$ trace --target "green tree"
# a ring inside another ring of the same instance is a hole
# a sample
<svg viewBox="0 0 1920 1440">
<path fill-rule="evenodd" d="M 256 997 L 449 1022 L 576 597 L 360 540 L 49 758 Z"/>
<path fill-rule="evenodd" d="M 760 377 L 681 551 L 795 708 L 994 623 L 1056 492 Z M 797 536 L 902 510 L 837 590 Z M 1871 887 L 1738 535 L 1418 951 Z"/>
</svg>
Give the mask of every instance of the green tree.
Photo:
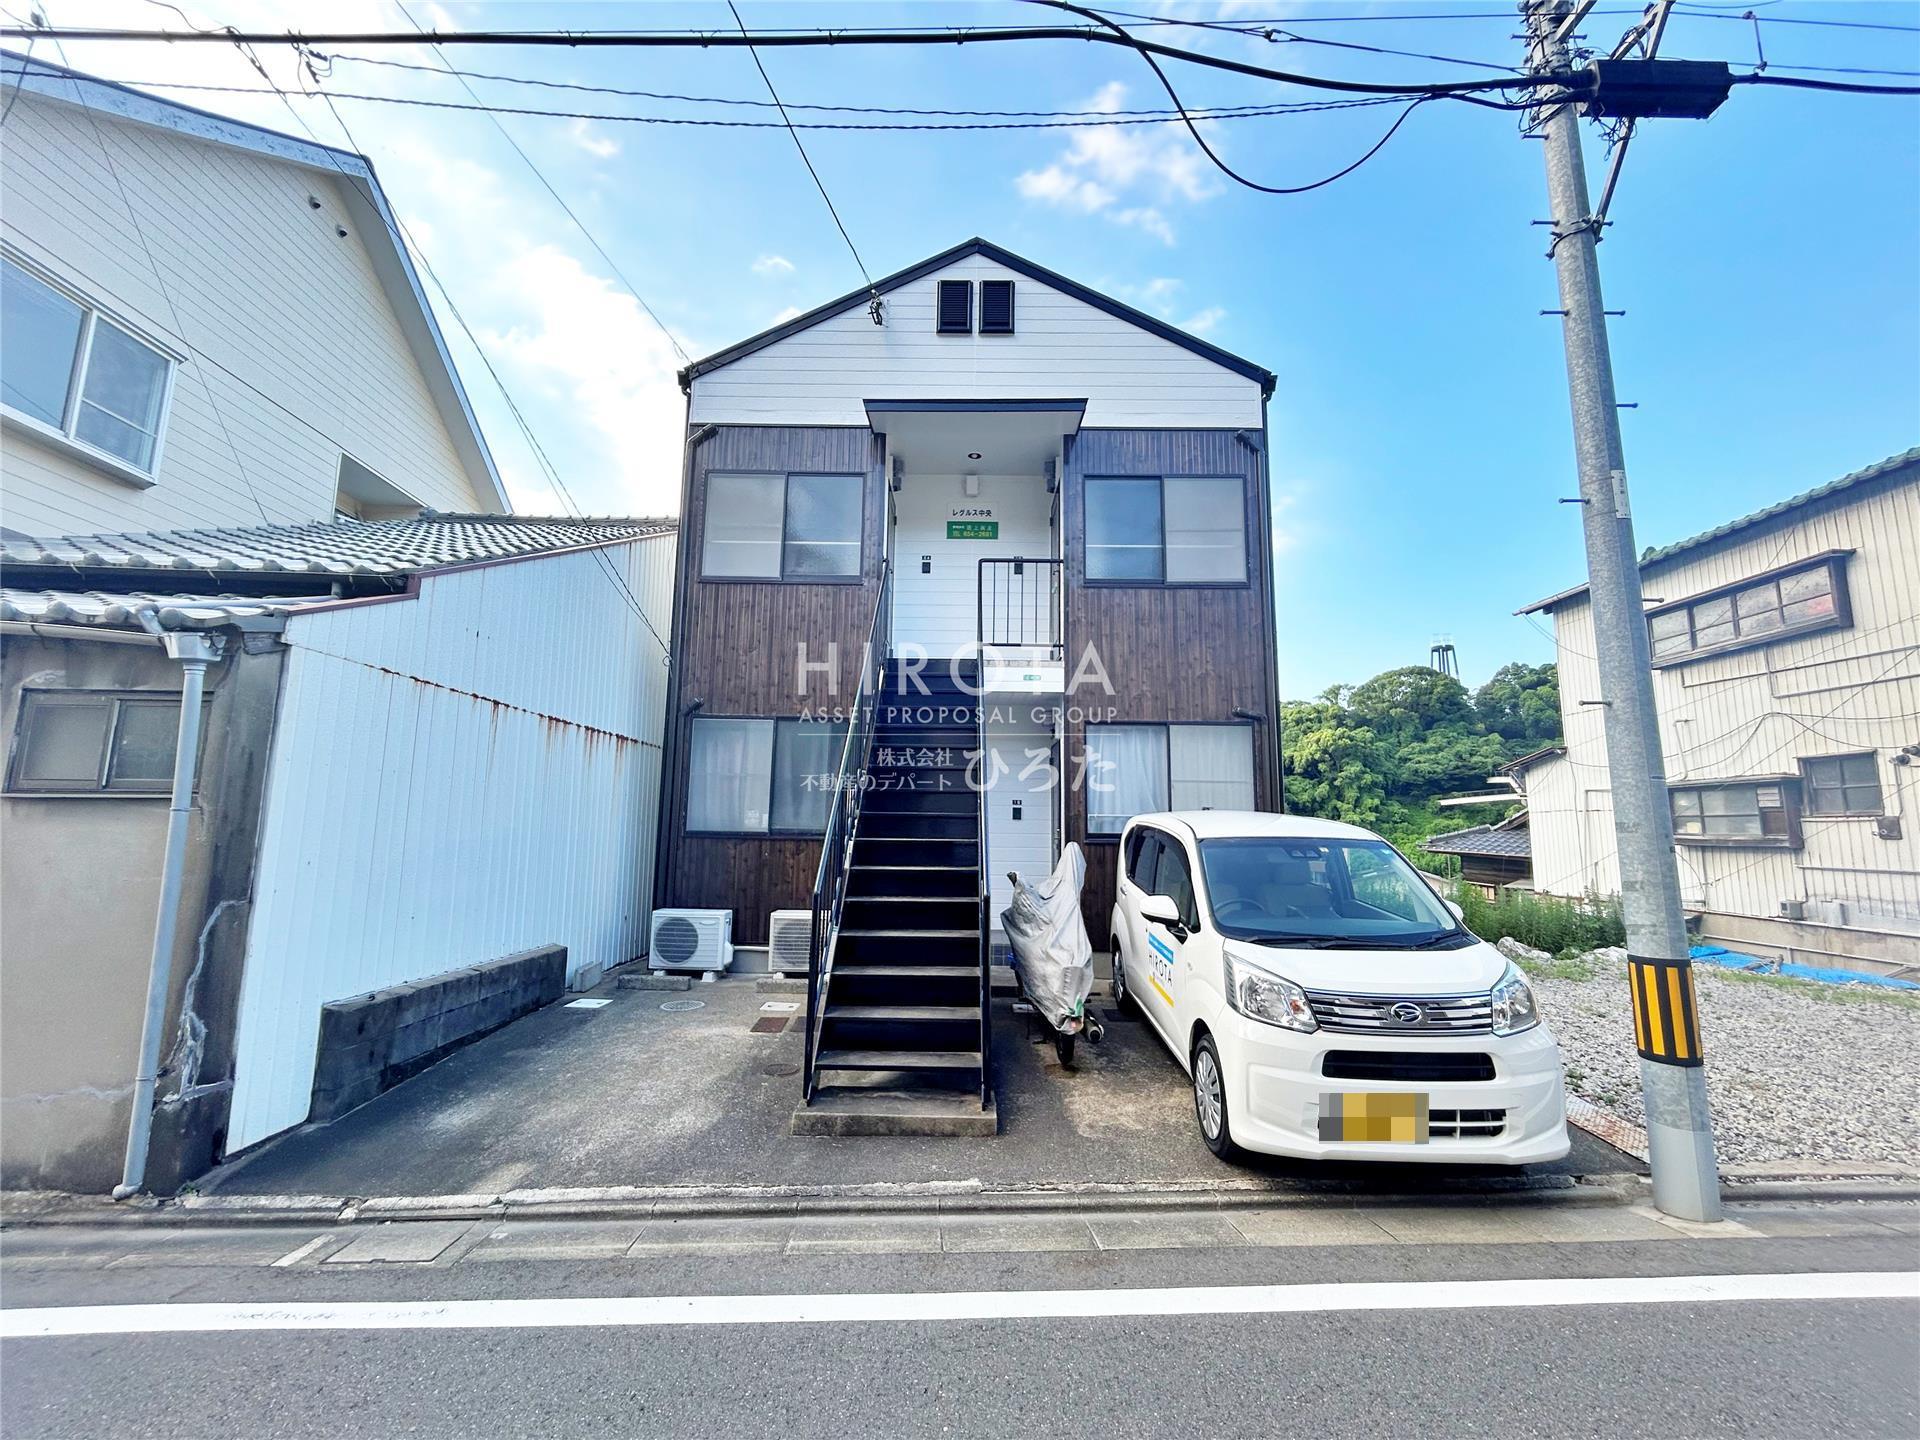
<svg viewBox="0 0 1920 1440">
<path fill-rule="evenodd" d="M 1458 680 L 1425 666 L 1410 666 L 1382 673 L 1354 688 L 1347 703 L 1356 718 L 1392 744 L 1446 725 L 1470 726 L 1474 718 L 1470 696 Z"/>
<path fill-rule="evenodd" d="M 1448 724 L 1420 735 L 1404 744 L 1394 757 L 1395 798 L 1426 799 L 1451 793 L 1484 789 L 1486 780 L 1510 758 L 1505 743 L 1499 735 L 1477 734 L 1465 725 Z"/>
<path fill-rule="evenodd" d="M 1531 749 L 1560 739 L 1561 727 L 1557 667 L 1552 663 L 1531 666 L 1516 662 L 1503 666 L 1473 694 L 1473 708 L 1478 721 L 1485 729 Z"/>
<path fill-rule="evenodd" d="M 1369 826 L 1377 820 L 1387 793 L 1387 760 L 1377 736 L 1340 705 L 1323 701 L 1292 702 L 1282 706 L 1282 764 L 1288 808 L 1296 813 Z"/>
</svg>

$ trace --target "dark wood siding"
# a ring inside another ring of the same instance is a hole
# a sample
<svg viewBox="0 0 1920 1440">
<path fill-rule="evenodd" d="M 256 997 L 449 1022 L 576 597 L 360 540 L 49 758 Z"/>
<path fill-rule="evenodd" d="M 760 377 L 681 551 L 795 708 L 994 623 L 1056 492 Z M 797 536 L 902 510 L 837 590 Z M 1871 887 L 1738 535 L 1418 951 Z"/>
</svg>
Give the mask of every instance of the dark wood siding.
<svg viewBox="0 0 1920 1440">
<path fill-rule="evenodd" d="M 700 700 L 700 714 L 716 716 L 794 716 L 806 710 L 850 704 L 878 590 L 884 552 L 884 442 L 863 427 L 720 427 L 696 450 L 683 506 L 683 550 L 676 600 L 665 797 L 661 819 L 664 860 L 659 904 L 732 909 L 736 943 L 766 944 L 769 911 L 803 907 L 808 904 L 820 847 L 816 838 L 690 838 L 683 835 L 687 780 L 686 708 Z M 706 476 L 714 472 L 861 473 L 867 476 L 862 571 L 860 582 L 823 583 L 702 580 L 700 572 L 704 539 Z M 812 670 L 802 692 L 798 661 L 802 643 L 816 666 L 837 646 L 836 674 Z"/>
<path fill-rule="evenodd" d="M 1115 708 L 1117 722 L 1232 722 L 1235 707 L 1267 717 L 1254 731 L 1256 804 L 1262 809 L 1280 809 L 1276 751 L 1277 691 L 1271 573 L 1269 508 L 1258 432 L 1085 430 L 1068 442 L 1063 507 L 1066 522 L 1068 675 L 1090 646 L 1097 651 L 1114 688 L 1111 696 L 1085 681 L 1068 699 L 1066 738 L 1069 779 L 1086 740 L 1084 712 Z M 1249 582 L 1237 587 L 1086 584 L 1084 486 L 1086 476 L 1242 476 L 1246 479 Z M 1067 798 L 1067 837 L 1084 845 L 1089 865 L 1082 910 L 1095 947 L 1108 947 L 1117 845 L 1108 840 L 1088 841 L 1085 785 L 1071 785 Z"/>
</svg>

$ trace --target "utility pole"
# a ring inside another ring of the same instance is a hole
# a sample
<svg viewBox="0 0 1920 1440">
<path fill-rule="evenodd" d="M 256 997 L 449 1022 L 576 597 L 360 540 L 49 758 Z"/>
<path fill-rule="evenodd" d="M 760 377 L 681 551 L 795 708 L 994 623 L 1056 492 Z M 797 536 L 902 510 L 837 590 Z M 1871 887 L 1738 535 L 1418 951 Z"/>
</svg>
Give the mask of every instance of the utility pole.
<svg viewBox="0 0 1920 1440">
<path fill-rule="evenodd" d="M 1532 117 L 1544 142 L 1552 221 L 1552 250 L 1559 286 L 1620 879 L 1626 931 L 1636 1046 L 1639 1054 L 1654 1202 L 1665 1213 L 1694 1221 L 1718 1221 L 1721 1207 L 1666 779 L 1658 729 L 1647 633 L 1596 251 L 1599 226 L 1590 205 L 1581 147 L 1577 101 L 1546 96 Z M 1569 35 L 1593 0 L 1523 0 L 1532 71 L 1565 73 L 1569 66 Z"/>
</svg>

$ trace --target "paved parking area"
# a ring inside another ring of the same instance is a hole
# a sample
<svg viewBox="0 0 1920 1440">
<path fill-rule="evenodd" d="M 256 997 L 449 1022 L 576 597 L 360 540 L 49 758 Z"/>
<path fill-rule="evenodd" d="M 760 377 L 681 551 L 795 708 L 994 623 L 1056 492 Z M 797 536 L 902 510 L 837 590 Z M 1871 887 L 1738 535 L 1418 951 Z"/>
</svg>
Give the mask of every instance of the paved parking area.
<svg viewBox="0 0 1920 1440">
<path fill-rule="evenodd" d="M 487 1037 L 331 1124 L 295 1131 L 205 1178 L 200 1188 L 220 1194 L 367 1196 L 499 1194 L 520 1189 L 638 1185 L 840 1186 L 976 1180 L 991 1188 L 1081 1185 L 1170 1185 L 1260 1179 L 1400 1193 L 1513 1174 L 1501 1168 L 1343 1165 L 1261 1160 L 1239 1171 L 1216 1160 L 1199 1140 L 1184 1075 L 1139 1019 L 1110 1021 L 1103 1044 L 1081 1044 L 1074 1070 L 1062 1069 L 1044 1036 L 1003 999 L 996 1006 L 996 1074 L 1001 1133 L 990 1138 L 792 1137 L 787 1127 L 799 1094 L 802 1042 L 797 1019 L 778 1034 L 754 1033 L 768 1003 L 791 1003 L 804 997 L 766 994 L 741 977 L 676 993 L 619 989 L 610 981 L 593 996 L 611 1002 L 595 1009 L 552 1006 Z M 1596 1175 L 1641 1170 L 1632 1158 L 1580 1132 L 1568 1160 L 1527 1172 Z M 699 1009 L 662 1008 L 684 999 L 702 1002 Z"/>
</svg>

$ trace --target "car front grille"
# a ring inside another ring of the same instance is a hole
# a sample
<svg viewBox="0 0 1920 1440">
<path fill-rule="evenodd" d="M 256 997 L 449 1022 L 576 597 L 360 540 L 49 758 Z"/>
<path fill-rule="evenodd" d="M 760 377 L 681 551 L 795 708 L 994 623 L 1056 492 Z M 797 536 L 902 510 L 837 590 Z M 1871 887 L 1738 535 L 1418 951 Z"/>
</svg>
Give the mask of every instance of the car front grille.
<svg viewBox="0 0 1920 1440">
<path fill-rule="evenodd" d="M 1503 1109 L 1430 1109 L 1429 1114 L 1429 1136 L 1430 1140 L 1453 1139 L 1490 1139 L 1498 1137 L 1504 1132 L 1507 1112 Z"/>
<path fill-rule="evenodd" d="M 1441 1083 L 1489 1081 L 1497 1077 L 1491 1056 L 1478 1052 L 1420 1052 L 1333 1050 L 1323 1056 L 1322 1072 L 1327 1078 Z"/>
<path fill-rule="evenodd" d="M 1491 1033 L 1491 998 L 1488 993 L 1448 996 L 1382 996 L 1311 990 L 1306 995 L 1321 1029 L 1333 1032 L 1367 1034 L 1482 1034 Z"/>
</svg>

